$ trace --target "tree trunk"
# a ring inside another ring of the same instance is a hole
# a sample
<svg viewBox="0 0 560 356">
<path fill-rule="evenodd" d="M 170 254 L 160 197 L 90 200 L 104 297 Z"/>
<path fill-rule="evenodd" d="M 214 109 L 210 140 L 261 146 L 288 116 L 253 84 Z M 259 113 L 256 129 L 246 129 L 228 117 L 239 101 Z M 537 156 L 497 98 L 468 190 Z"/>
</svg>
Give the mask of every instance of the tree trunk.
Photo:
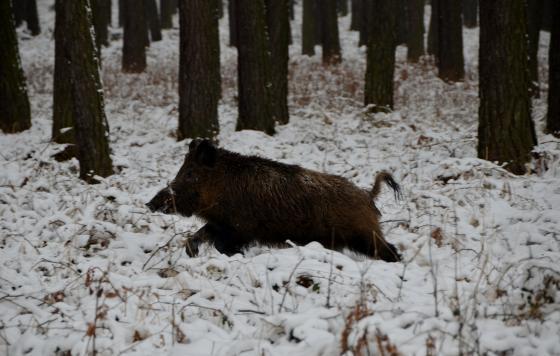
<svg viewBox="0 0 560 356">
<path fill-rule="evenodd" d="M 548 132 L 553 134 L 557 137 L 560 137 L 560 2 L 556 1 L 553 5 L 552 12 L 551 10 L 553 20 L 551 24 L 551 36 L 549 52 L 549 88 L 548 97 L 547 130 Z"/>
<path fill-rule="evenodd" d="M 290 20 L 294 20 L 295 18 L 295 9 L 294 11 L 295 5 L 295 0 L 289 0 L 289 16 Z"/>
<path fill-rule="evenodd" d="M 440 2 L 443 0 L 431 0 L 431 11 L 429 27 L 428 38 L 427 53 L 435 56 L 439 51 L 438 49 L 439 39 L 439 22 Z"/>
<path fill-rule="evenodd" d="M 232 47 L 236 47 L 237 45 L 236 13 L 236 0 L 228 0 L 228 7 L 229 35 L 229 46 Z"/>
<path fill-rule="evenodd" d="M 271 56 L 271 80 L 272 86 L 271 90 L 272 114 L 275 120 L 282 124 L 289 123 L 289 116 L 287 100 L 288 90 L 288 69 L 289 47 L 289 0 L 265 0 L 267 25 L 269 37 L 269 45 Z"/>
<path fill-rule="evenodd" d="M 369 43 L 369 33 L 372 28 L 372 23 L 376 20 L 377 12 L 374 13 L 373 4 L 374 0 L 361 0 L 361 23 L 359 35 L 359 46 L 366 45 Z"/>
<path fill-rule="evenodd" d="M 543 14 L 542 21 L 541 30 L 548 31 L 550 32 L 551 30 L 553 19 L 553 12 L 554 4 L 558 1 L 556 0 L 543 0 Z"/>
<path fill-rule="evenodd" d="M 536 98 L 540 97 L 540 91 L 538 69 L 538 54 L 540 30 L 542 23 L 542 14 L 543 4 L 542 0 L 526 0 L 527 10 L 528 41 L 529 43 L 528 48 L 528 52 L 530 76 L 530 87 L 531 95 Z"/>
<path fill-rule="evenodd" d="M 317 22 L 315 10 L 315 0 L 303 0 L 303 8 L 302 31 L 302 54 L 305 55 L 311 56 L 315 55 L 314 47 L 316 42 L 315 38 Z"/>
<path fill-rule="evenodd" d="M 144 0 L 144 7 L 146 12 L 145 14 L 147 23 L 149 27 L 151 39 L 152 42 L 161 41 L 162 37 L 160 19 L 158 15 L 158 11 L 157 7 L 156 0 Z"/>
<path fill-rule="evenodd" d="M 463 24 L 466 28 L 476 28 L 478 24 L 478 0 L 462 0 L 462 4 Z"/>
<path fill-rule="evenodd" d="M 58 4 L 57 8 L 62 8 L 64 24 L 61 26 L 65 29 L 64 51 L 63 55 L 69 63 L 68 72 L 75 128 L 75 141 L 78 147 L 78 159 L 80 163 L 80 177 L 91 184 L 96 182 L 95 175 L 106 177 L 113 173 L 107 138 L 108 132 L 107 122 L 104 111 L 103 97 L 99 73 L 99 66 L 96 54 L 94 39 L 92 35 L 92 20 L 89 15 L 89 0 L 57 0 Z"/>
<path fill-rule="evenodd" d="M 122 0 L 124 3 L 124 18 L 123 45 L 122 68 L 124 72 L 137 73 L 143 72 L 146 67 L 146 51 L 145 51 L 147 32 L 144 5 L 144 1 L 130 0 Z"/>
<path fill-rule="evenodd" d="M 15 26 L 18 27 L 22 24 L 26 17 L 25 6 L 25 0 L 11 0 L 12 4 L 14 20 L 15 20 Z"/>
<path fill-rule="evenodd" d="M 527 55 L 526 26 L 526 10 L 524 1 L 494 0 L 494 1 L 480 1 L 480 42 L 479 55 L 480 101 L 478 139 L 478 156 L 483 159 L 506 164 L 505 168 L 516 174 L 526 173 L 525 163 L 530 160 L 530 152 L 537 142 L 534 126 L 531 117 L 531 102 L 529 94 L 529 75 Z"/>
<path fill-rule="evenodd" d="M 393 0 L 397 2 L 397 18 L 396 22 L 397 26 L 397 39 L 396 45 L 407 44 L 407 38 L 409 30 L 408 29 L 408 0 Z"/>
<path fill-rule="evenodd" d="M 464 78 L 464 67 L 463 44 L 462 32 L 461 11 L 460 3 L 455 0 L 433 0 L 432 3 L 439 2 L 439 8 L 438 27 L 439 33 L 437 37 L 439 41 L 435 55 L 438 68 L 438 76 L 445 81 L 453 82 L 462 81 Z"/>
<path fill-rule="evenodd" d="M 408 49 L 407 54 L 407 60 L 410 62 L 417 62 L 420 57 L 424 55 L 424 4 L 425 0 L 407 0 L 407 17 L 409 30 L 407 33 L 407 45 Z"/>
<path fill-rule="evenodd" d="M 67 39 L 67 31 L 68 21 L 65 17 L 66 13 L 64 6 L 65 0 L 55 0 L 55 60 L 53 90 L 53 116 L 52 141 L 59 143 L 65 143 L 74 144 L 75 142 L 73 107 L 70 78 L 68 73 L 71 63 L 66 53 L 66 48 L 70 45 L 66 43 Z"/>
<path fill-rule="evenodd" d="M 20 1 L 25 1 L 25 7 L 27 27 L 31 33 L 33 37 L 39 35 L 41 31 L 40 26 L 37 7 L 36 0 L 17 0 Z"/>
<path fill-rule="evenodd" d="M 173 1 L 171 0 L 160 0 L 160 12 L 161 28 L 164 29 L 169 29 L 173 27 L 172 19 L 173 13 Z"/>
<path fill-rule="evenodd" d="M 325 21 L 322 16 L 323 16 L 322 8 L 323 4 L 322 0 L 314 0 L 313 4 L 314 10 L 313 9 L 314 14 L 315 24 L 315 31 L 314 38 L 313 36 L 315 43 L 313 44 L 317 45 L 322 46 L 322 36 L 323 22 Z"/>
<path fill-rule="evenodd" d="M 6 133 L 13 133 L 23 131 L 31 127 L 30 107 L 24 74 L 21 67 L 14 19 L 12 15 L 11 0 L 0 0 L 0 44 L 0 129 Z"/>
<path fill-rule="evenodd" d="M 351 19 L 350 30 L 353 31 L 360 31 L 362 19 L 362 15 L 361 10 L 362 0 L 351 0 Z"/>
<path fill-rule="evenodd" d="M 271 95 L 270 91 L 271 85 L 270 55 L 268 48 L 264 4 L 263 0 L 235 0 L 238 57 L 239 113 L 237 125 L 237 130 L 249 129 L 263 131 L 271 136 L 275 131 L 271 107 Z"/>
<path fill-rule="evenodd" d="M 218 19 L 217 14 L 216 2 L 205 0 L 180 1 L 179 6 L 180 32 L 180 62 L 179 85 L 179 119 L 178 140 L 197 137 L 210 138 L 216 137 L 219 131 L 218 112 L 218 103 L 220 96 L 220 65 Z"/>
<path fill-rule="evenodd" d="M 336 10 L 337 5 L 336 0 L 322 0 L 321 7 L 320 5 L 321 18 L 322 52 L 322 62 L 325 64 L 335 64 L 341 62 L 341 50 L 339 38 L 338 21 Z"/>
<path fill-rule="evenodd" d="M 373 105 L 372 111 L 376 112 L 383 111 L 390 111 L 393 107 L 393 80 L 395 65 L 396 33 L 396 17 L 397 13 L 396 4 L 393 0 L 373 0 L 370 15 L 373 19 L 373 11 L 375 11 L 376 17 L 376 21 L 371 21 L 369 36 L 369 42 L 367 48 L 367 58 L 364 95 L 364 105 Z"/>
<path fill-rule="evenodd" d="M 95 33 L 95 41 L 99 56 L 99 59 L 101 59 L 101 46 L 109 46 L 108 36 L 108 32 L 109 18 L 107 18 L 107 6 L 111 6 L 110 1 L 104 0 L 91 0 L 91 4 L 92 12 L 93 22 Z"/>
<path fill-rule="evenodd" d="M 344 16 L 348 15 L 348 0 L 337 0 L 337 12 L 339 16 Z"/>
<path fill-rule="evenodd" d="M 118 25 L 119 27 L 123 27 L 124 26 L 124 22 L 125 14 L 124 15 L 125 9 L 125 1 L 127 0 L 118 0 Z"/>
</svg>

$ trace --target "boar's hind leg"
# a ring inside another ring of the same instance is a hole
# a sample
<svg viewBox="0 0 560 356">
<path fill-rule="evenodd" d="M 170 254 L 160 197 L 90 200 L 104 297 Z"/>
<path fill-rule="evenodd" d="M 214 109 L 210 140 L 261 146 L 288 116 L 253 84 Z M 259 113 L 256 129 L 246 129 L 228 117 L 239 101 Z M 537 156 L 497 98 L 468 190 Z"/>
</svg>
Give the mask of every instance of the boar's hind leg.
<svg viewBox="0 0 560 356">
<path fill-rule="evenodd" d="M 397 262 L 401 260 L 401 257 L 394 245 L 389 243 L 382 238 L 372 238 L 372 236 L 365 236 L 357 236 L 351 239 L 348 244 L 348 248 L 354 251 L 376 259 L 380 259 L 389 262 Z"/>
<path fill-rule="evenodd" d="M 192 238 L 188 240 L 186 246 L 187 254 L 192 257 L 198 254 L 198 248 L 201 243 L 206 242 L 214 245 L 214 246 L 219 252 L 230 256 L 236 253 L 241 252 L 242 244 L 240 244 L 240 240 L 236 238 L 234 232 L 230 229 L 221 225 L 213 223 L 208 223 L 200 229 Z"/>
</svg>

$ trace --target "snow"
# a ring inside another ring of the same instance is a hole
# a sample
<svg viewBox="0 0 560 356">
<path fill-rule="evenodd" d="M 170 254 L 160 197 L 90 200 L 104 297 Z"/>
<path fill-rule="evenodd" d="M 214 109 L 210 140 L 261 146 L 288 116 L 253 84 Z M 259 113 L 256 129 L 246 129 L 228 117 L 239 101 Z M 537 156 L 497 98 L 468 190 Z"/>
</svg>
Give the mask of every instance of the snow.
<svg viewBox="0 0 560 356">
<path fill-rule="evenodd" d="M 219 109 L 221 124 L 220 145 L 231 150 L 258 155 L 344 176 L 363 188 L 370 188 L 376 172 L 385 169 L 393 173 L 404 189 L 405 199 L 397 203 L 386 189 L 379 200 L 386 238 L 398 246 L 405 260 L 401 263 L 388 263 L 328 250 L 317 243 L 282 249 L 257 246 L 230 258 L 209 247 L 198 258 L 187 257 L 182 242 L 203 225 L 201 220 L 151 213 L 143 205 L 178 172 L 189 142 L 175 142 L 177 111 L 178 29 L 164 31 L 164 40 L 149 47 L 147 73 L 136 75 L 120 73 L 120 40 L 103 50 L 102 75 L 115 174 L 92 186 L 78 179 L 78 161 L 56 162 L 51 156 L 64 147 L 51 142 L 53 45 L 51 1 L 39 1 L 42 35 L 32 38 L 19 29 L 20 50 L 31 99 L 34 126 L 26 132 L 0 137 L 0 355 L 80 354 L 171 355 L 332 355 L 388 351 L 392 344 L 401 354 L 422 355 L 430 351 L 443 355 L 468 354 L 560 355 L 560 140 L 543 134 L 546 94 L 534 101 L 534 113 L 540 145 L 535 149 L 534 174 L 515 177 L 496 164 L 476 158 L 478 30 L 464 30 L 467 80 L 450 86 L 438 80 L 432 63 L 405 64 L 406 48 L 397 48 L 395 113 L 371 115 L 362 109 L 365 48 L 357 48 L 357 34 L 348 31 L 350 17 L 340 19 L 343 61 L 339 67 L 323 68 L 318 54 L 312 58 L 299 56 L 299 27 L 294 28 L 290 75 L 290 124 L 278 127 L 274 137 L 253 131 L 235 132 L 236 50 L 222 46 L 223 96 Z M 543 33 L 540 53 L 541 73 L 546 73 L 548 34 Z M 227 15 L 221 22 L 222 43 L 227 43 Z M 543 89 L 546 93 L 546 77 L 542 75 Z"/>
</svg>

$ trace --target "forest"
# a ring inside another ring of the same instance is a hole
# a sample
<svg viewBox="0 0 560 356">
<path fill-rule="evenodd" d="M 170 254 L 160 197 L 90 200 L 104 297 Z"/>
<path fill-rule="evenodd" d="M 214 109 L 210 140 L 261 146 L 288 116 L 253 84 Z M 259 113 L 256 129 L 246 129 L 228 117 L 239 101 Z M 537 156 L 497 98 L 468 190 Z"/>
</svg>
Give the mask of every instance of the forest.
<svg viewBox="0 0 560 356">
<path fill-rule="evenodd" d="M 0 355 L 560 355 L 560 0 L 0 0 Z"/>
</svg>

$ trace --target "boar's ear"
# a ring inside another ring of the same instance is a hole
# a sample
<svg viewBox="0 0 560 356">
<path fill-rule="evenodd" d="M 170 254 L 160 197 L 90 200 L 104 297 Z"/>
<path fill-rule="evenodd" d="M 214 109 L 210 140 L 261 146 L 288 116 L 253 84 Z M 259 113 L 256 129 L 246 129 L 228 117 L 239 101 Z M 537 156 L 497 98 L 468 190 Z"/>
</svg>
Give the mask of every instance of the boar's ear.
<svg viewBox="0 0 560 356">
<path fill-rule="evenodd" d="M 208 166 L 212 167 L 215 163 L 217 154 L 217 150 L 215 146 L 214 146 L 212 142 L 206 139 L 202 140 L 196 140 L 192 141 L 189 148 L 189 152 L 194 154 L 194 158 L 197 163 Z M 194 141 L 198 141 L 194 146 L 193 145 Z"/>
</svg>

